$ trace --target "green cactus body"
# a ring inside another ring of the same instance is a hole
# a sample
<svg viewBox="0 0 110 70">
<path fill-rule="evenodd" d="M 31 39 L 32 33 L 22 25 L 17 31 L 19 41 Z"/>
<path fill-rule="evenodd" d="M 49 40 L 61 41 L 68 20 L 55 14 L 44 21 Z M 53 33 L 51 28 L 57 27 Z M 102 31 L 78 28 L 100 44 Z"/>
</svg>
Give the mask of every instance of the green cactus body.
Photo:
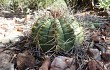
<svg viewBox="0 0 110 70">
<path fill-rule="evenodd" d="M 72 47 L 73 47 L 76 37 L 74 31 L 74 26 L 72 24 L 74 23 L 72 23 L 73 21 L 66 18 L 58 18 L 54 19 L 52 18 L 48 18 L 42 19 L 40 18 L 35 24 L 32 30 L 32 34 L 34 39 L 33 42 L 37 45 L 43 49 L 41 50 L 47 51 L 53 47 L 56 47 L 59 51 L 61 48 L 67 51 L 68 50 Z"/>
<path fill-rule="evenodd" d="M 74 29 L 74 33 L 76 37 L 75 40 L 76 45 L 77 44 L 81 44 L 83 42 L 84 38 L 84 29 L 80 22 L 79 22 L 75 20 L 74 20 L 72 24 L 71 25 Z"/>
</svg>

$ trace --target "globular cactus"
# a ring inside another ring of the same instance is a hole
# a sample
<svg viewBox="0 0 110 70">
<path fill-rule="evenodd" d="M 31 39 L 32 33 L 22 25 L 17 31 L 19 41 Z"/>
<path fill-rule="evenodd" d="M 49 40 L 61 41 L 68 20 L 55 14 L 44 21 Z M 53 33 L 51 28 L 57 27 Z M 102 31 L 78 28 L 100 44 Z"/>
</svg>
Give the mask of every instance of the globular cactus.
<svg viewBox="0 0 110 70">
<path fill-rule="evenodd" d="M 73 47 L 74 44 L 77 39 L 78 41 L 76 42 L 81 41 L 75 37 L 79 37 L 77 38 L 82 37 L 83 37 L 81 33 L 81 37 L 79 33 L 78 35 L 78 31 L 75 31 L 75 29 L 79 30 L 77 29 L 81 26 L 77 25 L 76 29 L 74 26 L 75 26 L 74 24 L 79 24 L 75 22 L 77 21 L 75 21 L 69 18 L 64 17 L 50 18 L 45 17 L 43 18 L 39 18 L 35 24 L 34 25 L 32 29 L 33 41 L 36 45 L 40 47 L 45 51 L 46 51 L 54 47 L 59 50 L 60 49 L 62 48 L 63 49 L 67 51 L 68 50 Z M 82 32 L 81 30 L 80 32 Z"/>
</svg>

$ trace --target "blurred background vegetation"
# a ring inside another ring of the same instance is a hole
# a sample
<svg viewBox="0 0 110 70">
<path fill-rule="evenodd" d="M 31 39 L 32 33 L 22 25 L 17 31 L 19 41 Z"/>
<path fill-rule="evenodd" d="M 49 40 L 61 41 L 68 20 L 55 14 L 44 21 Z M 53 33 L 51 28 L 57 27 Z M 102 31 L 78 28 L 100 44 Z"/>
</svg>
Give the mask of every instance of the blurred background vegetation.
<svg viewBox="0 0 110 70">
<path fill-rule="evenodd" d="M 60 3 L 64 2 L 65 1 L 66 5 L 72 10 L 77 10 L 81 9 L 81 10 L 85 8 L 92 9 L 94 8 L 92 7 L 96 5 L 100 6 L 100 8 L 108 9 L 110 4 L 109 5 L 110 1 L 110 0 L 4 0 L 0 0 L 0 5 L 1 9 L 11 10 L 15 11 L 19 9 L 20 9 L 24 11 L 28 10 L 25 8 L 28 8 L 32 10 L 36 10 L 40 8 L 46 8 L 51 5 L 55 2 L 58 2 L 59 5 L 59 2 L 57 1 L 62 1 Z"/>
<path fill-rule="evenodd" d="M 9 10 L 12 11 L 17 12 L 18 10 L 26 12 L 28 8 L 29 9 L 32 10 L 36 10 L 40 8 L 45 8 L 50 5 L 55 1 L 53 0 L 0 0 L 0 5 L 1 9 L 5 10 Z"/>
</svg>

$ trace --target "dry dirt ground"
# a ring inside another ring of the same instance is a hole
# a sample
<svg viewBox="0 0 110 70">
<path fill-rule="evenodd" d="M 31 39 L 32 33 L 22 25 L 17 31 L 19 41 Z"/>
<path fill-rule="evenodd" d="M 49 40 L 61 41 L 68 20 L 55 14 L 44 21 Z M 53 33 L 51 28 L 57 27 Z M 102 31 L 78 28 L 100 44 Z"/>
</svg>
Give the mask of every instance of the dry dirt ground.
<svg viewBox="0 0 110 70">
<path fill-rule="evenodd" d="M 0 70 L 14 70 L 15 67 L 18 70 L 56 70 L 95 70 L 110 70 L 110 22 L 109 18 L 105 19 L 92 15 L 91 15 L 84 13 L 80 13 L 73 16 L 79 21 L 84 22 L 90 24 L 92 23 L 90 22 L 95 22 L 99 21 L 101 24 L 98 28 L 94 29 L 90 28 L 87 28 L 85 32 L 85 40 L 81 46 L 77 46 L 71 49 L 70 51 L 66 52 L 58 52 L 52 51 L 55 52 L 54 54 L 48 53 L 49 56 L 45 56 L 44 58 L 44 53 L 40 52 L 42 51 L 38 49 L 40 48 L 32 47 L 33 45 L 27 39 L 28 38 L 30 33 L 31 33 L 31 29 L 34 23 L 37 19 L 35 16 L 36 15 L 26 15 L 25 17 L 21 18 L 13 17 L 15 18 L 8 18 L 0 17 Z M 25 40 L 25 36 L 27 36 L 27 37 Z M 16 47 L 20 47 L 21 48 L 16 48 Z M 31 44 L 31 49 L 30 47 Z M 40 66 L 40 69 L 39 68 Z"/>
</svg>

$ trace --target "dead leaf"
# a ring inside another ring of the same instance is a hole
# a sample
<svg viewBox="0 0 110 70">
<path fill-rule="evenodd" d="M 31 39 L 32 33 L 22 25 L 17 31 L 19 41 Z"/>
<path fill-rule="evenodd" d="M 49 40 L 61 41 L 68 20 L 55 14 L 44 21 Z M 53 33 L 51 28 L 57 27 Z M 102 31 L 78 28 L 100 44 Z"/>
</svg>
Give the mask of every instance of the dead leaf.
<svg viewBox="0 0 110 70">
<path fill-rule="evenodd" d="M 42 65 L 39 69 L 40 70 L 49 70 L 50 58 L 49 56 L 45 56 L 45 59 Z"/>
<path fill-rule="evenodd" d="M 22 53 L 19 53 L 17 56 L 17 66 L 18 70 L 25 70 L 26 68 L 30 68 L 30 69 L 34 67 L 35 62 L 35 58 L 31 55 L 30 56 L 30 51 L 26 50 Z"/>
<path fill-rule="evenodd" d="M 104 52 L 106 53 L 102 53 L 101 56 L 103 61 L 106 62 L 110 62 L 110 53 L 108 52 Z"/>
<path fill-rule="evenodd" d="M 92 60 L 88 62 L 88 70 L 103 70 L 103 64 L 99 61 Z"/>
</svg>

